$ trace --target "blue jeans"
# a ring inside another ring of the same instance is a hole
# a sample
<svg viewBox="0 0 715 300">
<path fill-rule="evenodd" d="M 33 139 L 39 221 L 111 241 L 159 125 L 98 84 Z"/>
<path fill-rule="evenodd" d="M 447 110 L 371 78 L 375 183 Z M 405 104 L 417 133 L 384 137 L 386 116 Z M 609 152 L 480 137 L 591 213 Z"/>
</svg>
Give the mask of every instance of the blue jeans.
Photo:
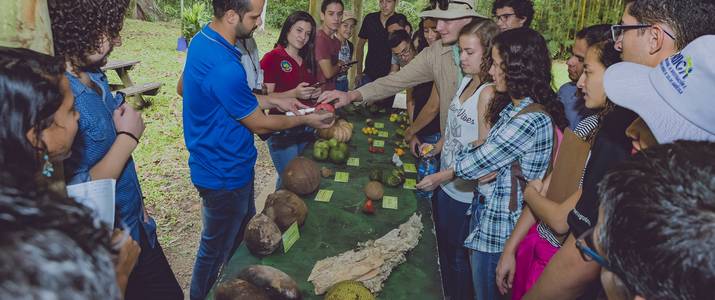
<svg viewBox="0 0 715 300">
<path fill-rule="evenodd" d="M 278 174 L 276 185 L 276 190 L 280 189 L 282 184 L 281 175 L 291 160 L 300 155 L 303 151 L 307 144 L 306 139 L 298 137 L 288 136 L 279 136 L 273 135 L 266 141 L 268 146 L 271 158 Z"/>
<path fill-rule="evenodd" d="M 474 292 L 474 300 L 499 300 L 501 297 L 496 285 L 496 269 L 501 253 L 490 253 L 474 250 L 470 250 L 470 257 L 472 277 L 472 281 Z M 475 201 L 469 227 L 470 232 L 479 225 L 481 213 L 485 210 L 485 204 Z"/>
<path fill-rule="evenodd" d="M 214 283 L 223 264 L 227 262 L 233 253 L 240 244 L 243 238 L 243 231 L 247 223 L 255 214 L 253 177 L 245 186 L 234 190 L 213 190 L 197 187 L 202 200 L 203 229 L 191 280 L 190 299 L 204 299 Z"/>
<path fill-rule="evenodd" d="M 470 204 L 460 202 L 452 198 L 440 188 L 436 191 L 435 212 L 435 223 L 439 258 L 445 295 L 451 299 L 459 300 L 473 298 L 469 260 L 468 249 L 463 246 L 467 233 L 468 218 L 466 214 Z"/>
<path fill-rule="evenodd" d="M 347 92 L 349 88 L 349 81 L 347 77 L 343 78 L 338 78 L 336 81 L 336 90 Z"/>
</svg>

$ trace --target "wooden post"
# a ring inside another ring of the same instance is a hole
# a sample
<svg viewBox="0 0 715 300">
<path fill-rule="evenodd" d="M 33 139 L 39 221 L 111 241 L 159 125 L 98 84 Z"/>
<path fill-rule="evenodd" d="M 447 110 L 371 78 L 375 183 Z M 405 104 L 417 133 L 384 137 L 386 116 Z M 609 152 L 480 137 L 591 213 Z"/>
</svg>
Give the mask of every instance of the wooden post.
<svg viewBox="0 0 715 300">
<path fill-rule="evenodd" d="M 357 20 L 352 39 L 353 46 L 357 48 L 358 38 L 359 40 L 358 34 L 362 24 L 363 17 L 362 0 L 353 0 L 353 12 Z M 349 85 L 350 88 L 354 88 L 358 85 L 355 81 L 357 69 L 356 67 L 352 67 L 349 71 L 348 78 L 350 84 Z M 357 56 L 352 59 L 357 60 Z"/>
<path fill-rule="evenodd" d="M 54 55 L 51 27 L 47 4 L 46 0 L 5 0 L 1 6 L 0 13 L 0 46 L 26 48 L 50 55 Z"/>
<path fill-rule="evenodd" d="M 320 18 L 320 8 L 322 0 L 310 0 L 309 3 L 309 12 L 313 17 L 315 20 L 317 25 L 320 26 L 321 23 Z"/>
</svg>

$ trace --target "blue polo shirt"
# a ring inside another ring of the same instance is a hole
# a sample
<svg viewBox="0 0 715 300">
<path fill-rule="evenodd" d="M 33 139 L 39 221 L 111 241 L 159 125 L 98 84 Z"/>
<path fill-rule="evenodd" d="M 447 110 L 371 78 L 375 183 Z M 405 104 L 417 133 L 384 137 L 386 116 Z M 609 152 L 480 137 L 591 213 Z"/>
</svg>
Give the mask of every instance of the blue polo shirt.
<svg viewBox="0 0 715 300">
<path fill-rule="evenodd" d="M 191 40 L 183 75 L 183 121 L 185 142 L 190 155 L 189 164 L 192 181 L 198 187 L 217 190 L 224 189 L 239 189 L 252 180 L 257 153 L 252 132 L 239 121 L 248 116 L 258 108 L 258 102 L 247 84 L 246 73 L 241 63 L 241 52 L 207 25 Z"/>
</svg>

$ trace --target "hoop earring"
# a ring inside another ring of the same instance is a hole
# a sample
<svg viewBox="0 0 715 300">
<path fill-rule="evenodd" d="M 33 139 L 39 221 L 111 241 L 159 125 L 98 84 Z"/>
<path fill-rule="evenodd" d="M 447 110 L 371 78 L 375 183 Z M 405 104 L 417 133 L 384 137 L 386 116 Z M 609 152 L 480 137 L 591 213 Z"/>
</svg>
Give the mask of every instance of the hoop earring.
<svg viewBox="0 0 715 300">
<path fill-rule="evenodd" d="M 50 177 L 52 176 L 54 172 L 54 168 L 52 163 L 49 160 L 48 154 L 46 152 L 43 156 L 44 162 L 42 171 L 42 175 L 46 177 Z"/>
</svg>

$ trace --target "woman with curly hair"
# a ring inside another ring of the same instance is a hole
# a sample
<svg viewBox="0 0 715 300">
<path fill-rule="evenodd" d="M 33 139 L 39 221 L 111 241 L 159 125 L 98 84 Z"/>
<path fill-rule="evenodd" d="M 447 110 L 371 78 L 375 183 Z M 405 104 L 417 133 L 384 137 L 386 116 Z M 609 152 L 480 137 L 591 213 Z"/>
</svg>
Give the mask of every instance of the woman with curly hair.
<svg viewBox="0 0 715 300">
<path fill-rule="evenodd" d="M 520 28 L 503 32 L 495 37 L 491 51 L 492 64 L 489 73 L 495 81 L 496 96 L 489 105 L 485 119 L 492 126 L 484 143 L 477 142 L 457 155 L 453 171 L 455 176 L 465 180 L 479 180 L 483 183 L 476 186 L 470 211 L 470 232 L 463 245 L 471 250 L 470 259 L 476 299 L 498 299 L 495 270 L 505 243 L 514 228 L 523 208 L 523 195 L 518 181 L 513 181 L 514 175 L 522 180 L 542 179 L 546 173 L 552 157 L 552 149 L 556 143 L 555 128 L 562 129 L 567 125 L 562 106 L 551 87 L 551 61 L 545 40 L 538 32 L 528 28 Z"/>
<path fill-rule="evenodd" d="M 65 177 L 68 183 L 73 184 L 102 179 L 116 179 L 115 203 L 122 223 L 127 227 L 131 237 L 139 243 L 141 252 L 137 263 L 128 279 L 126 299 L 183 299 L 183 293 L 170 267 L 157 238 L 155 221 L 147 215 L 144 205 L 142 192 L 131 154 L 138 145 L 145 127 L 141 115 L 125 102 L 122 94 L 112 95 L 106 75 L 101 70 L 113 48 L 121 44 L 120 32 L 123 22 L 123 16 L 128 4 L 126 0 L 52 0 L 48 3 L 56 55 L 65 59 L 67 65 L 66 72 L 74 97 L 75 108 L 80 113 L 78 134 L 71 148 L 72 154 L 65 162 Z"/>
<path fill-rule="evenodd" d="M 532 180 L 524 190 L 524 198 L 528 206 L 523 210 L 516 227 L 507 241 L 497 267 L 497 284 L 502 295 L 512 289 L 512 299 L 521 299 L 536 281 L 552 257 L 561 246 L 569 231 L 567 216 L 575 206 L 581 194 L 580 183 L 574 180 L 553 181 L 550 175 L 542 184 L 541 180 Z M 612 41 L 605 41 L 590 46 L 587 50 L 585 58 L 585 70 L 578 81 L 577 86 L 581 90 L 585 107 L 598 113 L 581 120 L 573 133 L 580 141 L 566 138 L 560 146 L 560 151 L 577 151 L 574 144 L 583 142 L 592 145 L 604 117 L 614 110 L 614 104 L 606 97 L 603 84 L 603 78 L 606 68 L 621 61 L 620 52 L 616 51 Z M 578 183 L 577 191 L 565 199 L 550 199 L 542 195 L 548 189 L 575 189 Z M 587 171 L 584 164 L 576 165 L 565 161 L 557 160 L 555 167 L 556 172 L 573 169 L 573 173 L 583 173 Z M 582 154 L 587 158 L 587 150 Z"/>
<path fill-rule="evenodd" d="M 0 47 L 0 147 L 0 218 L 1 244 L 0 299 L 10 299 L 26 297 L 37 298 L 53 295 L 66 299 L 95 298 L 117 299 L 126 286 L 126 280 L 135 264 L 139 249 L 137 243 L 117 229 L 112 240 L 121 245 L 119 251 L 109 251 L 109 225 L 95 221 L 89 209 L 75 201 L 50 190 L 46 180 L 52 175 L 55 166 L 68 156 L 77 131 L 79 114 L 74 110 L 74 98 L 67 79 L 64 60 L 25 49 Z M 110 254 L 119 254 L 113 265 Z"/>
</svg>

